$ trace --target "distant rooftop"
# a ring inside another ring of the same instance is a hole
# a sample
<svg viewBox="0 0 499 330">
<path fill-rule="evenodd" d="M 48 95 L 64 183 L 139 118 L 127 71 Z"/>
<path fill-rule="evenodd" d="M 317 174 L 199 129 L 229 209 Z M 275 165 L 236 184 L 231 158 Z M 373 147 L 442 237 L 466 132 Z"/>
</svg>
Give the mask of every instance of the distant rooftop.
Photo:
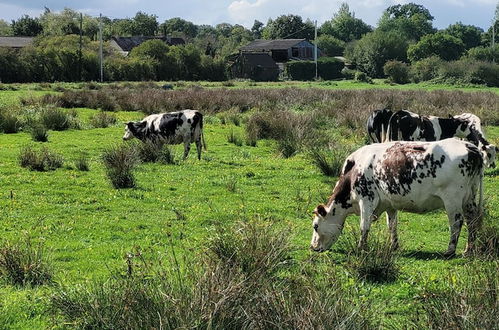
<svg viewBox="0 0 499 330">
<path fill-rule="evenodd" d="M 181 38 L 170 37 L 162 36 L 134 36 L 132 37 L 111 37 L 121 49 L 126 52 L 130 52 L 133 48 L 148 40 L 161 40 L 165 42 L 169 45 L 182 45 L 186 42 Z"/>
<path fill-rule="evenodd" d="M 257 39 L 247 45 L 240 48 L 241 51 L 258 51 L 262 52 L 274 50 L 285 50 L 290 48 L 304 41 L 308 41 L 305 39 L 285 39 L 269 40 Z"/>
</svg>

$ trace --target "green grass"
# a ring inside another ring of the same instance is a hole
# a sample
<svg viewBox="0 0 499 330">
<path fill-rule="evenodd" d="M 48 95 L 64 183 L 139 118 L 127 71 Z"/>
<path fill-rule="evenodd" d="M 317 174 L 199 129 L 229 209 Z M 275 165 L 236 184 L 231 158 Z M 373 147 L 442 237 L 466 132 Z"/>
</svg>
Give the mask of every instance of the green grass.
<svg viewBox="0 0 499 330">
<path fill-rule="evenodd" d="M 308 251 L 312 231 L 311 224 L 312 212 L 317 204 L 326 202 L 336 179 L 323 176 L 304 152 L 286 159 L 278 155 L 275 141 L 259 140 L 257 147 L 237 146 L 226 141 L 230 132 L 244 136 L 244 128 L 230 124 L 206 123 L 204 132 L 208 148 L 198 162 L 193 145 L 188 159 L 175 165 L 153 163 L 141 164 L 136 173 L 137 188 L 116 190 L 109 183 L 100 159 L 103 151 L 121 141 L 124 122 L 141 118 L 143 114 L 132 112 L 117 112 L 119 125 L 90 130 L 89 118 L 98 111 L 90 109 L 76 109 L 85 130 L 50 131 L 50 141 L 43 144 L 64 157 L 66 165 L 52 172 L 33 172 L 18 166 L 18 156 L 20 149 L 31 141 L 30 133 L 0 134 L 0 219 L 1 241 L 18 238 L 21 233 L 28 233 L 37 242 L 42 242 L 53 257 L 54 282 L 67 285 L 84 284 L 97 279 L 106 279 L 113 270 L 126 268 L 123 256 L 137 247 L 151 255 L 165 254 L 171 241 L 179 254 L 196 254 L 206 249 L 206 242 L 218 225 L 228 225 L 256 217 L 278 228 L 285 228 L 292 233 L 291 243 L 293 251 L 291 265 L 281 276 L 292 276 L 302 271 L 303 265 L 311 263 L 321 267 L 333 264 L 343 270 L 346 256 L 340 241 L 332 252 L 318 255 Z M 402 322 L 415 312 L 415 297 L 425 281 L 443 280 L 447 271 L 457 269 L 469 261 L 462 258 L 443 260 L 438 254 L 446 249 L 449 237 L 446 214 L 440 211 L 424 215 L 417 215 L 401 212 L 399 217 L 400 273 L 395 281 L 383 284 L 358 281 L 354 276 L 344 272 L 340 280 L 357 289 L 360 299 L 372 299 L 381 312 L 378 316 L 385 323 Z M 48 299 L 55 289 L 51 286 L 20 289 L 0 281 L 0 328 L 48 328 L 62 323 L 48 312 Z M 492 217 L 499 217 L 499 171 L 489 169 L 485 178 L 485 194 Z M 27 92 L 21 88 L 18 92 L 0 92 L 0 104 L 15 104 L 19 96 Z M 83 151 L 88 157 L 90 171 L 78 171 L 73 164 Z M 499 127 L 487 127 L 488 139 L 499 141 Z M 466 239 L 465 228 L 458 244 L 458 254 L 463 251 Z M 358 217 L 347 218 L 347 226 L 358 227 Z M 384 218 L 372 226 L 385 229 Z M 173 147 L 181 155 L 183 145 Z M 352 135 L 349 140 L 354 143 L 360 142 Z M 247 82 L 236 82 L 236 87 Z"/>
</svg>

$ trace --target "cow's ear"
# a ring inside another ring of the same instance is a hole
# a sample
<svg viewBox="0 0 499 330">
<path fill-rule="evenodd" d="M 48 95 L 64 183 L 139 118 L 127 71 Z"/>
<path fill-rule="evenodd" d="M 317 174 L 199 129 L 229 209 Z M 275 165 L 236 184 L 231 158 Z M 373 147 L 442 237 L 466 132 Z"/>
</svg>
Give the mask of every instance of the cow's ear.
<svg viewBox="0 0 499 330">
<path fill-rule="evenodd" d="M 452 119 L 453 118 L 455 118 L 450 114 L 448 114 L 448 117 Z"/>
<path fill-rule="evenodd" d="M 323 204 L 319 204 L 314 211 L 314 215 L 315 214 L 318 216 L 325 217 L 327 214 L 327 212 L 324 205 Z"/>
<path fill-rule="evenodd" d="M 127 128 L 131 131 L 135 131 L 134 130 L 135 127 L 134 122 L 130 121 L 131 122 L 126 123 Z"/>
</svg>

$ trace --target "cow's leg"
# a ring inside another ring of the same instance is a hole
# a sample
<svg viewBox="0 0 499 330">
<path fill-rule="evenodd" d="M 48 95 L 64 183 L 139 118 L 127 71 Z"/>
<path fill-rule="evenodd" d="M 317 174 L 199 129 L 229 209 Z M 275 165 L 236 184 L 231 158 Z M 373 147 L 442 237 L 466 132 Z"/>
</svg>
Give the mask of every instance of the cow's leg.
<svg viewBox="0 0 499 330">
<path fill-rule="evenodd" d="M 387 225 L 389 229 L 391 241 L 391 246 L 393 250 L 398 249 L 399 245 L 398 243 L 397 226 L 398 221 L 397 216 L 397 211 L 395 210 L 386 210 L 387 216 L 386 218 L 387 220 Z"/>
<path fill-rule="evenodd" d="M 185 160 L 187 157 L 189 153 L 190 149 L 190 138 L 186 138 L 188 139 L 184 139 L 184 152 L 183 159 Z"/>
<path fill-rule="evenodd" d="M 201 158 L 202 146 L 201 140 L 201 136 L 199 136 L 196 140 L 196 147 L 198 156 L 198 160 L 202 159 Z"/>
<path fill-rule="evenodd" d="M 360 240 L 358 246 L 359 249 L 364 249 L 367 244 L 367 239 L 371 224 L 375 208 L 374 203 L 370 202 L 362 201 L 362 199 L 359 203 L 360 211 L 360 225 L 361 235 Z"/>
<path fill-rule="evenodd" d="M 468 229 L 468 240 L 464 254 L 465 256 L 470 255 L 474 252 L 474 245 L 478 232 L 481 227 L 482 223 L 482 214 L 477 205 L 473 202 L 472 202 L 465 206 L 465 216 Z"/>
<path fill-rule="evenodd" d="M 444 254 L 445 257 L 450 257 L 454 255 L 458 241 L 464 218 L 462 208 L 458 207 L 451 209 L 449 209 L 446 205 L 446 209 L 448 217 L 450 232 L 450 240 L 449 245 L 447 250 Z"/>
</svg>

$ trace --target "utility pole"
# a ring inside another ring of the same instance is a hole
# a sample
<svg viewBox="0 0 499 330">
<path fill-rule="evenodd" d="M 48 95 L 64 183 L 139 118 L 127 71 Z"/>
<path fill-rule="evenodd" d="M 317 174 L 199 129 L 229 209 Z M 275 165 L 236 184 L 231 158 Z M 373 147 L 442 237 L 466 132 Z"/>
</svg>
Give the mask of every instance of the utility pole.
<svg viewBox="0 0 499 330">
<path fill-rule="evenodd" d="M 99 19 L 99 25 L 100 43 L 99 49 L 100 67 L 100 82 L 103 82 L 103 44 L 102 25 L 102 14 L 100 14 Z"/>
<path fill-rule="evenodd" d="M 80 13 L 80 21 L 79 46 L 79 54 L 78 52 L 79 58 L 79 81 L 82 81 L 82 19 L 82 13 Z"/>
<path fill-rule="evenodd" d="M 318 71 L 317 54 L 317 19 L 315 22 L 315 29 L 314 46 L 314 52 L 315 70 L 315 80 L 318 80 Z"/>
</svg>

